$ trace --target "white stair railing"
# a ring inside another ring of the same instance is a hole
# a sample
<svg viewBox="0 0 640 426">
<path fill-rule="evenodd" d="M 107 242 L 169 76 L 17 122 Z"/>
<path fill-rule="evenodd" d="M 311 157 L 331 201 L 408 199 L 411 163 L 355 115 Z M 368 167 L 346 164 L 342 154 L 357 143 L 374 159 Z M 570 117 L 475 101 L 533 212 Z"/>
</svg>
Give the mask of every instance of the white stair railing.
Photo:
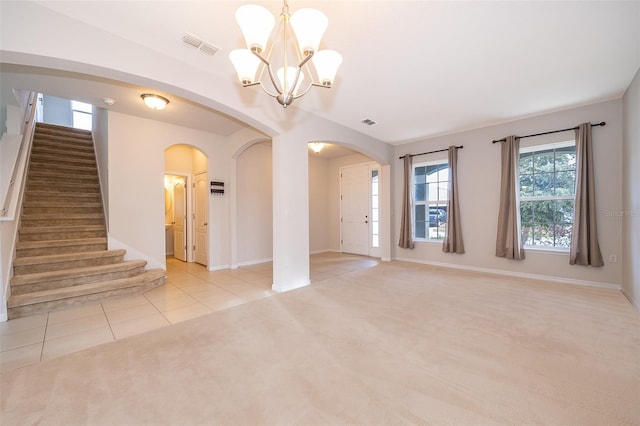
<svg viewBox="0 0 640 426">
<path fill-rule="evenodd" d="M 9 158 L 2 158 L 3 168 L 8 166 L 7 171 L 11 169 L 11 174 L 6 177 L 3 176 L 2 188 L 0 188 L 0 201 L 1 205 L 0 216 L 0 221 L 11 221 L 15 220 L 19 209 L 19 203 L 20 197 L 25 181 L 28 164 L 28 159 L 32 143 L 35 126 L 35 117 L 37 97 L 37 93 L 31 92 L 28 98 L 27 108 L 25 109 L 24 120 L 21 133 L 22 137 L 16 150 L 15 146 L 10 146 L 9 135 L 4 134 L 3 139 L 8 138 L 4 141 L 7 145 L 4 154 Z"/>
</svg>

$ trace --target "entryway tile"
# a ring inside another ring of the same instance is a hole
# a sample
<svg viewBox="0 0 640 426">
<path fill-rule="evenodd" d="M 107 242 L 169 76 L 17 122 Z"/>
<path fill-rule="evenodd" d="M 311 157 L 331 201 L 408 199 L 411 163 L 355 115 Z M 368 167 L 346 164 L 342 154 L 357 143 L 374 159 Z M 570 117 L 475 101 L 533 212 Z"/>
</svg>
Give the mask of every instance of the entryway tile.
<svg viewBox="0 0 640 426">
<path fill-rule="evenodd" d="M 110 327 L 107 326 L 78 333 L 45 341 L 42 354 L 42 360 L 54 358 L 63 355 L 75 352 L 105 343 L 111 342 L 115 340 Z"/>
<path fill-rule="evenodd" d="M 212 310 L 206 306 L 200 303 L 195 304 L 197 305 L 192 305 L 176 309 L 161 312 L 163 313 L 161 314 L 173 324 L 205 315 L 212 312 Z"/>
<path fill-rule="evenodd" d="M 45 331 L 46 327 L 42 326 L 43 327 L 34 328 L 22 331 L 0 335 L 0 347 L 2 352 L 21 347 L 31 345 L 37 343 L 41 344 L 44 339 Z"/>
<path fill-rule="evenodd" d="M 170 324 L 168 320 L 157 311 L 156 313 L 127 321 L 120 322 L 115 324 L 111 324 L 111 328 L 116 339 L 120 339 L 156 329 L 166 326 Z"/>
<path fill-rule="evenodd" d="M 141 294 L 134 295 L 122 298 L 119 298 L 101 303 L 105 312 L 108 312 L 131 307 L 144 305 L 148 305 L 149 301 Z"/>
<path fill-rule="evenodd" d="M 54 324 L 59 322 L 63 322 L 85 317 L 99 314 L 104 312 L 100 303 L 95 303 L 97 304 L 86 305 L 59 311 L 49 313 L 49 317 L 48 324 Z"/>
<path fill-rule="evenodd" d="M 100 313 L 100 314 L 89 316 L 68 321 L 51 324 L 47 327 L 45 341 L 46 341 L 98 328 L 109 327 L 109 324 L 104 313 Z"/>
<path fill-rule="evenodd" d="M 6 373 L 22 367 L 40 362 L 43 344 L 40 343 L 33 344 L 5 351 L 0 354 L 0 373 Z"/>
<path fill-rule="evenodd" d="M 107 319 L 112 326 L 119 323 L 159 313 L 158 309 L 145 299 L 145 304 L 143 305 L 132 306 L 125 308 L 106 312 Z"/>
<path fill-rule="evenodd" d="M 18 332 L 27 330 L 35 328 L 45 327 L 47 323 L 48 313 L 41 314 L 14 319 L 4 322 L 0 323 L 0 335 Z"/>
</svg>

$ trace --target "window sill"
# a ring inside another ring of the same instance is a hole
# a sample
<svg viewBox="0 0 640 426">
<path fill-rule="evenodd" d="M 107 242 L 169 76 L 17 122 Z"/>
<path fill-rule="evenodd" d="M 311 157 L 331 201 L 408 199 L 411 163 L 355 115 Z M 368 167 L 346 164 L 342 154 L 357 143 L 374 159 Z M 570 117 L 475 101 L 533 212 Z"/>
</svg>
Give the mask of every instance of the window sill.
<svg viewBox="0 0 640 426">
<path fill-rule="evenodd" d="M 414 240 L 414 243 L 426 244 L 430 244 L 435 245 L 435 244 L 442 245 L 444 240 L 433 240 L 422 239 L 418 240 Z"/>
<path fill-rule="evenodd" d="M 526 252 L 543 253 L 547 254 L 562 255 L 569 255 L 571 250 L 567 249 L 553 248 L 545 248 L 533 246 L 524 246 L 525 253 Z"/>
</svg>

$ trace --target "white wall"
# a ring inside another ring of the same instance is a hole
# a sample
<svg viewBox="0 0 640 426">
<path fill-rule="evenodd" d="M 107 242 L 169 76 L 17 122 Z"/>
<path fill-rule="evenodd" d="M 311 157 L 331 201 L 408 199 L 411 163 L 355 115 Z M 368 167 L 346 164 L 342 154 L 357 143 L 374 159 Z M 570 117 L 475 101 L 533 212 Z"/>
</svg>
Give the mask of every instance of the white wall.
<svg viewBox="0 0 640 426">
<path fill-rule="evenodd" d="M 394 240 L 395 258 L 419 262 L 446 264 L 463 268 L 545 276 L 570 282 L 574 281 L 620 286 L 622 277 L 620 263 L 607 263 L 601 268 L 570 266 L 568 253 L 561 254 L 527 250 L 525 260 L 517 261 L 494 257 L 500 185 L 500 146 L 491 141 L 510 135 L 523 135 L 570 127 L 589 121 L 594 123 L 606 120 L 607 126 L 593 128 L 599 240 L 602 253 L 606 263 L 610 254 L 615 254 L 622 260 L 622 218 L 604 212 L 620 210 L 622 205 L 621 189 L 622 185 L 622 126 L 621 99 L 539 116 L 395 147 L 395 179 L 393 189 L 395 194 L 402 194 L 402 164 L 398 157 L 407 153 L 412 154 L 446 148 L 451 145 L 465 145 L 458 153 L 460 205 L 463 234 L 466 253 L 462 255 L 442 253 L 440 243 L 417 242 L 414 250 L 402 249 L 397 246 L 401 213 L 401 197 L 397 195 L 394 201 Z M 554 142 L 575 138 L 571 131 L 542 137 L 522 139 L 521 146 Z M 415 157 L 413 161 L 431 160 L 438 157 L 430 156 Z"/>
<path fill-rule="evenodd" d="M 73 121 L 71 105 L 71 101 L 67 99 L 64 99 L 48 95 L 43 95 L 43 122 L 47 123 L 69 127 L 73 127 Z"/>
<path fill-rule="evenodd" d="M 109 210 L 108 199 L 109 188 L 108 181 L 109 170 L 108 166 L 108 117 L 107 110 L 102 108 L 98 108 L 94 106 L 92 114 L 92 133 L 95 151 L 96 159 L 102 196 L 105 214 L 106 223 L 108 224 L 108 214 Z"/>
<path fill-rule="evenodd" d="M 221 136 L 152 120 L 144 119 L 114 112 L 108 112 L 109 156 L 109 248 L 127 248 L 129 258 L 143 258 L 148 261 L 150 267 L 165 267 L 164 187 L 164 152 L 167 147 L 177 144 L 190 145 L 202 151 L 209 158 L 208 173 L 210 180 L 226 181 L 228 177 L 228 160 L 226 156 L 225 139 Z M 208 268 L 227 267 L 229 263 L 228 201 L 226 196 L 209 198 L 209 220 L 210 228 Z"/>
<path fill-rule="evenodd" d="M 309 249 L 311 254 L 330 250 L 329 227 L 330 217 L 329 202 L 330 198 L 329 185 L 329 160 L 318 156 L 314 154 L 309 154 L 309 242 L 310 246 Z"/>
<path fill-rule="evenodd" d="M 237 174 L 236 183 L 237 208 L 236 212 L 237 234 L 237 261 L 239 266 L 270 261 L 273 256 L 273 207 L 272 200 L 273 196 L 272 187 L 272 150 L 271 143 L 263 142 L 252 145 L 237 158 L 236 169 Z"/>
<path fill-rule="evenodd" d="M 622 273 L 622 291 L 633 304 L 640 310 L 640 181 L 640 70 L 639 70 L 626 92 L 623 99 L 624 129 L 623 146 L 623 204 L 621 213 L 623 222 Z"/>
</svg>

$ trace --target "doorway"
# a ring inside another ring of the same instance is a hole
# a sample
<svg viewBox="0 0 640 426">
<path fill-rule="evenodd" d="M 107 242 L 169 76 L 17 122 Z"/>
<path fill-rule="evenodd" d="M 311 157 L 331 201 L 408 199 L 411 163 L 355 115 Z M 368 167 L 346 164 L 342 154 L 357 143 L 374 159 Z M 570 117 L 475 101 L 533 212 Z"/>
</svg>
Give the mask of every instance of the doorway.
<svg viewBox="0 0 640 426">
<path fill-rule="evenodd" d="M 165 175 L 164 179 L 165 193 L 165 211 L 166 255 L 184 262 L 193 262 L 208 266 L 209 261 L 208 242 L 209 238 L 208 223 L 209 210 L 208 160 L 206 156 L 199 150 L 187 145 L 175 145 L 165 150 Z"/>
<path fill-rule="evenodd" d="M 341 199 L 340 205 L 341 213 L 341 251 L 345 253 L 380 257 L 380 203 L 379 190 L 380 166 L 376 164 L 360 164 L 362 165 L 347 166 L 340 168 L 340 177 Z"/>
</svg>

